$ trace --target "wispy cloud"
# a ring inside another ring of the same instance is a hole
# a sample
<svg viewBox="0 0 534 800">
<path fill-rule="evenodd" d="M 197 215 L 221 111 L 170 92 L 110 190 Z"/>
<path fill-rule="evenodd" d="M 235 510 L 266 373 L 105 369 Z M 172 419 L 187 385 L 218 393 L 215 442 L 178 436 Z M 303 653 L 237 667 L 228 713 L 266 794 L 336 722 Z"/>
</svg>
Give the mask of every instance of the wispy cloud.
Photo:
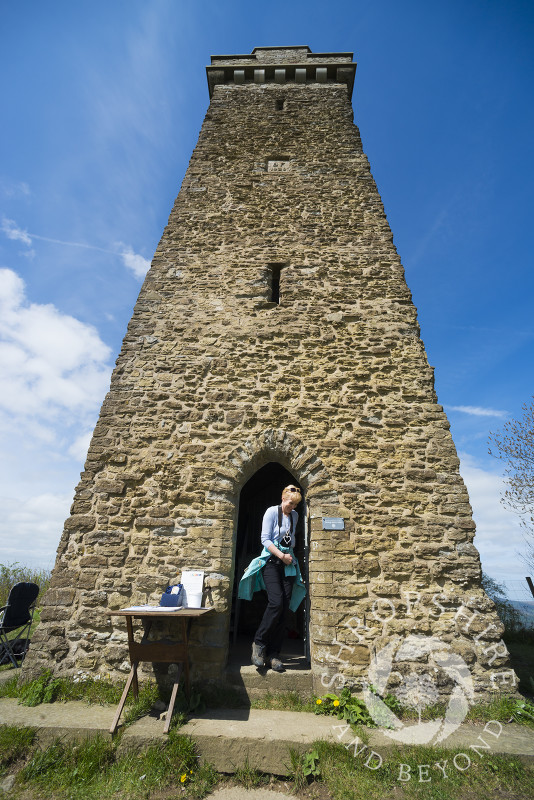
<svg viewBox="0 0 534 800">
<path fill-rule="evenodd" d="M 32 241 L 29 234 L 24 230 L 18 227 L 15 221 L 7 218 L 3 216 L 2 223 L 2 232 L 11 240 L 22 242 L 28 246 L 32 246 Z"/>
<path fill-rule="evenodd" d="M 0 178 L 0 192 L 4 197 L 24 196 L 28 197 L 32 194 L 29 186 L 26 182 L 22 181 L 15 182 Z"/>
<path fill-rule="evenodd" d="M 506 418 L 510 415 L 506 410 L 500 410 L 475 406 L 452 406 L 446 405 L 445 410 L 459 412 L 474 416 Z"/>
<path fill-rule="evenodd" d="M 66 241 L 29 232 L 20 228 L 14 220 L 3 217 L 1 230 L 9 239 L 23 242 L 26 246 L 31 247 L 35 239 L 53 244 L 102 252 L 120 258 L 124 266 L 132 272 L 138 278 L 144 278 L 150 266 L 150 261 L 139 254 L 135 253 L 131 246 L 119 243 L 116 249 L 112 250 L 81 242 Z M 34 257 L 35 251 L 31 250 L 30 254 Z"/>
<path fill-rule="evenodd" d="M 449 216 L 449 212 L 453 199 L 445 204 L 443 208 L 439 210 L 429 228 L 425 233 L 417 244 L 413 253 L 408 257 L 407 262 L 411 268 L 415 267 L 422 258 L 430 243 L 439 231 L 443 229 Z"/>
</svg>

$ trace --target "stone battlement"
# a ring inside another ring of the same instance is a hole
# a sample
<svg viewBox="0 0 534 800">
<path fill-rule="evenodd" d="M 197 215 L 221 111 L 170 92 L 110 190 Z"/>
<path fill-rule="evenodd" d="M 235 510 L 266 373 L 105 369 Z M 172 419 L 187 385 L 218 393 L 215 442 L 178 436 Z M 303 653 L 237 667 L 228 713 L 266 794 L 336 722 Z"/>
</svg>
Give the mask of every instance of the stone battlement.
<svg viewBox="0 0 534 800">
<path fill-rule="evenodd" d="M 211 66 L 206 67 L 210 99 L 213 94 L 214 87 L 219 84 L 240 85 L 247 83 L 265 84 L 274 83 L 281 85 L 291 83 L 301 84 L 318 83 L 337 83 L 346 85 L 349 99 L 352 95 L 356 67 L 352 53 L 327 53 L 313 54 L 308 46 L 299 47 L 282 47 L 254 48 L 251 55 L 211 55 Z"/>
</svg>

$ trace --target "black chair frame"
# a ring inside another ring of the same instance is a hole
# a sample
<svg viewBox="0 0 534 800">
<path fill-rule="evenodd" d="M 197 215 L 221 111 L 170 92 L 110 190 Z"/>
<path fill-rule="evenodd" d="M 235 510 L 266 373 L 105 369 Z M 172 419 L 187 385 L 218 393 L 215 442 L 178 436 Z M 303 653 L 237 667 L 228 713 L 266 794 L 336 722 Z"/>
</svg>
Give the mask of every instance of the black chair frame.
<svg viewBox="0 0 534 800">
<path fill-rule="evenodd" d="M 14 667 L 19 668 L 29 648 L 29 635 L 33 619 L 37 597 L 39 593 L 39 588 L 36 584 L 28 582 L 21 582 L 16 584 L 11 588 L 6 605 L 0 608 L 1 617 L 0 622 L 0 664 L 11 663 Z M 15 631 L 15 636 L 10 638 Z"/>
</svg>

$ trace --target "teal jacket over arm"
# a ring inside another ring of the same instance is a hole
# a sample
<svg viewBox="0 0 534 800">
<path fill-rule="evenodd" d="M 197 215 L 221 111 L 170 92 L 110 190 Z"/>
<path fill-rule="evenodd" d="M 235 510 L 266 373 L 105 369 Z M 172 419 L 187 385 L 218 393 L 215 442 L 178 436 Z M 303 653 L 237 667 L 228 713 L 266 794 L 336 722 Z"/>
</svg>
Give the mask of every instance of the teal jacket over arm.
<svg viewBox="0 0 534 800">
<path fill-rule="evenodd" d="M 265 586 L 263 578 L 263 568 L 272 554 L 264 547 L 260 555 L 251 561 L 244 573 L 239 585 L 238 596 L 239 599 L 251 600 L 254 592 L 261 590 L 265 590 Z M 293 553 L 293 548 L 279 547 L 280 550 L 291 554 L 293 561 L 291 565 L 285 565 L 285 576 L 295 576 L 289 608 L 295 612 L 306 595 L 306 588 L 302 579 L 299 564 Z"/>
</svg>

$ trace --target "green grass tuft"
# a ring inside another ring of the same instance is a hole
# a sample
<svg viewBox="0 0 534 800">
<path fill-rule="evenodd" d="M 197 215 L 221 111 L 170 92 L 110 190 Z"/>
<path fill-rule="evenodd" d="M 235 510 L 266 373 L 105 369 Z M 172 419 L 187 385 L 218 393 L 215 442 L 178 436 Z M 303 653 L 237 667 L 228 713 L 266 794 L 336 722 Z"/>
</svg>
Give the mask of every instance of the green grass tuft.
<svg viewBox="0 0 534 800">
<path fill-rule="evenodd" d="M 159 699 L 159 693 L 157 685 L 153 684 L 147 684 L 140 687 L 138 699 L 133 699 L 130 705 L 128 705 L 124 716 L 124 723 L 128 724 L 133 722 L 148 714 L 153 706 Z"/>
<path fill-rule="evenodd" d="M 274 693 L 268 692 L 263 697 L 251 701 L 250 707 L 257 709 L 263 709 L 312 712 L 316 709 L 312 699 L 300 697 L 296 692 L 280 692 Z"/>
<path fill-rule="evenodd" d="M 102 680 L 85 675 L 74 679 L 58 677 L 54 678 L 50 670 L 46 671 L 32 681 L 19 684 L 20 671 L 7 681 L 0 684 L 0 697 L 6 697 L 19 698 L 20 704 L 31 705 L 60 701 L 82 700 L 90 704 L 117 704 L 120 699 L 123 687 L 106 680 Z"/>
<path fill-rule="evenodd" d="M 79 744 L 73 745 L 64 744 L 58 740 L 45 750 L 38 750 L 21 772 L 22 780 L 53 791 L 70 787 L 86 787 L 110 767 L 114 759 L 114 748 L 111 741 L 99 736 L 88 739 Z"/>
<path fill-rule="evenodd" d="M 19 693 L 19 703 L 28 706 L 36 706 L 42 703 L 52 703 L 57 697 L 59 693 L 61 683 L 59 679 L 54 679 L 50 670 L 47 670 L 36 679 L 28 683 L 21 685 Z"/>
<path fill-rule="evenodd" d="M 34 729 L 26 727 L 20 728 L 13 726 L 0 726 L 0 777 L 4 774 L 7 768 L 20 759 L 24 758 L 30 750 L 35 740 L 36 733 Z"/>
<path fill-rule="evenodd" d="M 15 698 L 19 697 L 20 693 L 20 688 L 18 684 L 19 678 L 20 670 L 14 670 L 14 673 L 12 677 L 5 681 L 0 682 L 0 698 Z"/>
<path fill-rule="evenodd" d="M 269 782 L 269 778 L 266 774 L 261 772 L 250 766 L 248 759 L 246 756 L 244 766 L 236 769 L 234 776 L 237 783 L 248 789 L 253 789 L 265 785 Z"/>
<path fill-rule="evenodd" d="M 202 797 L 211 790 L 218 780 L 217 775 L 210 766 L 199 767 L 194 744 L 191 739 L 171 731 L 165 744 L 158 743 L 139 752 L 131 751 L 118 755 L 115 743 L 105 737 L 97 736 L 77 744 L 67 743 L 58 740 L 44 750 L 37 750 L 19 774 L 19 783 L 23 789 L 38 790 L 69 800 L 110 800 L 116 796 L 132 798 L 146 798 L 153 792 L 173 787 L 178 791 L 184 790 L 186 797 Z"/>
<path fill-rule="evenodd" d="M 514 697 L 496 695 L 494 699 L 486 703 L 473 705 L 469 710 L 466 717 L 466 721 L 483 723 L 494 720 L 504 723 L 512 721 L 532 727 L 534 727 L 534 704 L 527 700 Z"/>
<path fill-rule="evenodd" d="M 386 798 L 401 797 L 405 800 L 416 798 L 423 800 L 460 800 L 467 797 L 471 800 L 484 800 L 502 795 L 519 800 L 529 800 L 534 794 L 534 774 L 516 757 L 502 757 L 489 754 L 480 758 L 470 751 L 471 764 L 464 772 L 454 767 L 454 759 L 459 751 L 436 747 L 406 747 L 382 751 L 383 761 L 377 769 L 370 769 L 365 763 L 369 754 L 368 749 L 356 757 L 352 749 L 347 749 L 341 744 L 337 745 L 324 742 L 316 742 L 314 748 L 318 757 L 314 768 L 321 777 L 321 781 L 334 800 L 382 800 Z M 439 761 L 444 767 L 446 775 L 435 765 Z M 465 759 L 457 759 L 461 767 L 466 765 Z M 378 766 L 378 760 L 370 761 L 370 766 Z M 411 778 L 405 781 L 400 780 L 401 775 Z"/>
</svg>

